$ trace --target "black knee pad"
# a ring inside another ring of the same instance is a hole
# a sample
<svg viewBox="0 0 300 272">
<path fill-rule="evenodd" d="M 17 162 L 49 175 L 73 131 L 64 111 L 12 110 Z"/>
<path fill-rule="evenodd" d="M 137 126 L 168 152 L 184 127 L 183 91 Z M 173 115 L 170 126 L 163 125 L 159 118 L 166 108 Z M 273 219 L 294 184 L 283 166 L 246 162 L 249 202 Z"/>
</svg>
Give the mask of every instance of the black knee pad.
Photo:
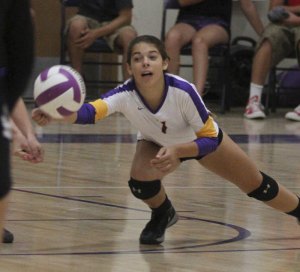
<svg viewBox="0 0 300 272">
<path fill-rule="evenodd" d="M 136 198 L 144 200 L 153 197 L 158 194 L 161 188 L 161 182 L 160 180 L 146 181 L 139 181 L 132 178 L 128 181 L 128 184 L 132 193 Z"/>
<path fill-rule="evenodd" d="M 263 179 L 261 185 L 256 189 L 248 194 L 249 197 L 252 197 L 258 200 L 263 201 L 268 201 L 274 199 L 277 195 L 279 191 L 279 187 L 277 182 L 273 179 L 267 175 L 262 172 L 261 172 Z"/>
</svg>

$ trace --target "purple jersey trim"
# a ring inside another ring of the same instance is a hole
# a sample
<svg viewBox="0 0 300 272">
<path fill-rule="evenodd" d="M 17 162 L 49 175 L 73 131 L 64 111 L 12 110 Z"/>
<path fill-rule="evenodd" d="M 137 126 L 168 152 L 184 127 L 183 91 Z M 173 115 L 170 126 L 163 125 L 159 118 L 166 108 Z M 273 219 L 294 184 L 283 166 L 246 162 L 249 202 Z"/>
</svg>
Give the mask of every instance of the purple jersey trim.
<svg viewBox="0 0 300 272">
<path fill-rule="evenodd" d="M 165 86 L 163 93 L 163 96 L 159 105 L 157 108 L 158 109 L 153 110 L 146 101 L 143 97 L 138 89 L 135 84 L 135 82 L 132 82 L 135 90 L 145 106 L 151 113 L 156 114 L 161 108 L 165 102 L 168 92 L 168 87 L 166 83 Z"/>
<path fill-rule="evenodd" d="M 95 122 L 95 117 L 96 111 L 94 107 L 90 104 L 86 103 L 82 105 L 82 106 L 77 113 L 77 120 L 76 118 L 75 124 L 94 124 Z"/>
<path fill-rule="evenodd" d="M 165 79 L 166 85 L 167 85 L 178 88 L 179 89 L 189 94 L 189 95 L 194 103 L 199 114 L 203 123 L 205 123 L 207 120 L 209 116 L 207 111 L 197 92 L 192 86 L 191 84 L 187 82 L 168 75 L 165 75 Z"/>
<path fill-rule="evenodd" d="M 114 95 L 118 93 L 127 92 L 125 91 L 132 92 L 134 89 L 134 85 L 132 81 L 133 80 L 130 80 L 124 83 L 125 84 L 120 85 L 117 87 L 101 95 L 101 98 L 104 99 Z"/>
<path fill-rule="evenodd" d="M 211 138 L 206 137 L 202 138 L 199 138 L 193 141 L 197 144 L 198 148 L 199 151 L 198 156 L 204 156 L 216 150 L 218 146 L 219 142 L 219 141 L 218 137 Z"/>
</svg>

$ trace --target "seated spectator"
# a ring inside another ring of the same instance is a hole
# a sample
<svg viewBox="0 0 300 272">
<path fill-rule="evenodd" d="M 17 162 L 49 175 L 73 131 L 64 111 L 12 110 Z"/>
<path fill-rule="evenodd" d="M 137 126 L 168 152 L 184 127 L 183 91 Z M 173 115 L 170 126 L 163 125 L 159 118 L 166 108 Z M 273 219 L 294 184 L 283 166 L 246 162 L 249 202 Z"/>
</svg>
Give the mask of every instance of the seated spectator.
<svg viewBox="0 0 300 272">
<path fill-rule="evenodd" d="M 126 80 L 129 76 L 126 69 L 126 62 L 127 48 L 130 41 L 137 36 L 135 29 L 131 25 L 132 13 L 133 5 L 132 0 L 115 1 L 109 0 L 81 0 L 80 2 L 78 14 L 71 18 L 68 24 L 67 39 L 68 51 L 72 67 L 82 74 L 82 65 L 85 49 L 92 45 L 97 38 L 104 38 L 107 43 L 113 50 L 122 52 L 123 56 L 123 76 Z"/>
<path fill-rule="evenodd" d="M 168 70 L 171 73 L 178 74 L 180 63 L 180 49 L 184 46 L 192 42 L 193 73 L 194 83 L 200 95 L 203 96 L 209 63 L 209 49 L 215 45 L 228 43 L 230 39 L 230 29 L 232 6 L 232 0 L 214 0 L 216 1 L 201 0 L 197 1 L 193 0 L 174 0 L 167 1 L 166 5 L 176 5 L 180 8 L 176 23 L 167 33 L 165 41 L 166 48 L 170 57 L 170 62 Z M 242 9 L 252 26 L 259 35 L 263 31 L 263 26 L 255 7 L 251 0 L 240 0 Z"/>
<path fill-rule="evenodd" d="M 300 0 L 287 1 L 283 0 L 270 0 L 270 11 L 268 15 L 270 22 L 263 33 L 260 41 L 258 44 L 258 48 L 253 61 L 251 80 L 250 91 L 248 103 L 245 110 L 244 116 L 249 119 L 262 119 L 266 117 L 263 107 L 261 103 L 262 90 L 271 67 L 275 66 L 283 59 L 291 54 L 296 48 L 298 58 L 299 56 L 300 26 Z M 286 114 L 286 118 L 291 120 L 300 121 L 300 104 L 294 111 Z"/>
</svg>

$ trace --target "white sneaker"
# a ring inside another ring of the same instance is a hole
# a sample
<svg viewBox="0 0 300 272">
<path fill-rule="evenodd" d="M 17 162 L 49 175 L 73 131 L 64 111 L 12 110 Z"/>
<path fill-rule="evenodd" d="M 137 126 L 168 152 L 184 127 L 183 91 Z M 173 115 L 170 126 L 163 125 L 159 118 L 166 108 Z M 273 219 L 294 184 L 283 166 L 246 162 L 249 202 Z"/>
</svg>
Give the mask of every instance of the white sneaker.
<svg viewBox="0 0 300 272">
<path fill-rule="evenodd" d="M 249 100 L 244 113 L 244 117 L 248 118 L 249 119 L 262 119 L 266 118 L 266 116 L 264 112 L 264 108 L 262 104 L 259 101 L 258 96 L 254 96 L 249 99 Z"/>
<path fill-rule="evenodd" d="M 300 105 L 299 105 L 294 109 L 295 110 L 287 113 L 286 112 L 285 118 L 293 121 L 300 121 Z"/>
</svg>

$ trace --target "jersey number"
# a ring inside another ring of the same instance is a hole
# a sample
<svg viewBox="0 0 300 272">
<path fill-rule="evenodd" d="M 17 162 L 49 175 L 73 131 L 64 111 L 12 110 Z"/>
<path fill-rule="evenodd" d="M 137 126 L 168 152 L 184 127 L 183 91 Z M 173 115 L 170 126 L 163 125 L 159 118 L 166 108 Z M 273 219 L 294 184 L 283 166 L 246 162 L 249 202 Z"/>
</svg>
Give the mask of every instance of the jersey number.
<svg viewBox="0 0 300 272">
<path fill-rule="evenodd" d="M 161 132 L 162 130 L 162 133 L 166 134 L 167 129 L 166 122 L 164 121 L 160 123 L 162 124 Z"/>
</svg>

